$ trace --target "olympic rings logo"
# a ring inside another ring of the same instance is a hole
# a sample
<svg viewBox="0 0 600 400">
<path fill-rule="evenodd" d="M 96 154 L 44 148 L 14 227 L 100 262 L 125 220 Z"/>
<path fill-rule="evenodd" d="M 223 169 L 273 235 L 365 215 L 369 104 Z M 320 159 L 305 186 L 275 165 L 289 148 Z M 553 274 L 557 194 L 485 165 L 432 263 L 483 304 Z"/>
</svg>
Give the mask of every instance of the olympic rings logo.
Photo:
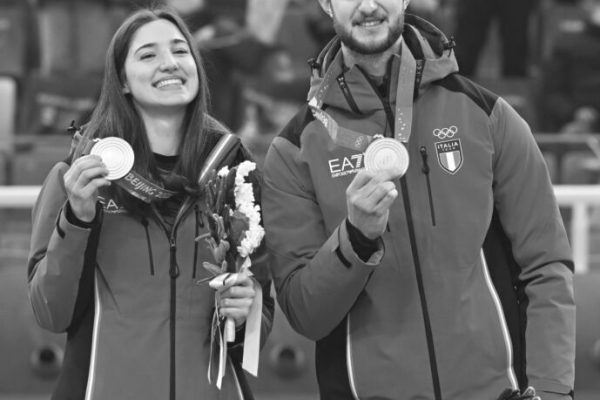
<svg viewBox="0 0 600 400">
<path fill-rule="evenodd" d="M 447 128 L 437 129 L 433 129 L 433 135 L 442 140 L 445 139 L 449 138 L 453 138 L 456 133 L 458 133 L 458 128 L 455 126 L 451 126 Z"/>
</svg>

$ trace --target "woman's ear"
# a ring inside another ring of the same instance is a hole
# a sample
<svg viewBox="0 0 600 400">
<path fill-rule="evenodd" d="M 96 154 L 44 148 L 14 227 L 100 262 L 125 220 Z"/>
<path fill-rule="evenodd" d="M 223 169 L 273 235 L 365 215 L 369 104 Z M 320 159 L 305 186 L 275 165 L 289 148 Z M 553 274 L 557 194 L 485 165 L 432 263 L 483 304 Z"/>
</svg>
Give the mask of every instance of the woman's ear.
<svg viewBox="0 0 600 400">
<path fill-rule="evenodd" d="M 129 85 L 128 87 L 127 83 L 124 83 L 122 88 L 122 92 L 125 94 L 129 94 L 130 92 Z"/>
</svg>

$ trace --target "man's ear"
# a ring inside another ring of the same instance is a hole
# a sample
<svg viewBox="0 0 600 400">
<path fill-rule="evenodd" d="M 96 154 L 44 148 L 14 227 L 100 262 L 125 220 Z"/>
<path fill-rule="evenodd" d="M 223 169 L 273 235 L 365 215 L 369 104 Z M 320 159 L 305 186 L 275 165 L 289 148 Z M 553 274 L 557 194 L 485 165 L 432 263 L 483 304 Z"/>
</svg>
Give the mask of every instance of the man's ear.
<svg viewBox="0 0 600 400">
<path fill-rule="evenodd" d="M 318 0 L 321 7 L 325 13 L 331 17 L 333 16 L 331 6 L 331 0 Z"/>
</svg>

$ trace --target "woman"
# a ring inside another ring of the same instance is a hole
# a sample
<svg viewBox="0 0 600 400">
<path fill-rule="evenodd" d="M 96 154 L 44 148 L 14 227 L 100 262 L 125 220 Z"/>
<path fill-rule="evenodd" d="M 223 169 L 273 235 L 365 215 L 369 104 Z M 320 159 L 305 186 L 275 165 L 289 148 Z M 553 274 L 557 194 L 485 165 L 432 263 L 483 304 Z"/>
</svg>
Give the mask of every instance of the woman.
<svg viewBox="0 0 600 400">
<path fill-rule="evenodd" d="M 33 212 L 33 229 L 29 265 L 29 293 L 37 320 L 43 328 L 67 334 L 64 366 L 52 399 L 239 399 L 246 388 L 242 373 L 230 361 L 220 390 L 208 381 L 212 319 L 215 306 L 214 291 L 204 281 L 210 274 L 202 266 L 203 261 L 212 261 L 212 254 L 204 242 L 194 240 L 207 232 L 202 206 L 202 187 L 196 182 L 204 162 L 226 130 L 207 114 L 206 80 L 198 52 L 194 49 L 189 31 L 177 15 L 166 9 L 136 11 L 117 30 L 108 49 L 102 92 L 96 108 L 69 162 L 60 162 L 49 172 Z M 234 319 L 237 336 L 229 354 L 233 360 L 243 338 L 245 321 L 257 292 L 254 279 L 263 287 L 262 340 L 266 337 L 272 323 L 273 301 L 269 294 L 270 283 L 262 257 L 253 257 L 252 270 L 254 278 L 239 278 L 232 287 L 222 292 L 217 305 L 220 317 Z M 144 201 L 116 181 L 107 180 L 109 170 L 98 155 L 87 154 L 92 139 L 115 136 L 129 142 L 135 153 L 133 173 L 161 190 L 164 196 Z M 239 147 L 227 165 L 233 166 L 247 158 L 246 152 Z"/>
</svg>

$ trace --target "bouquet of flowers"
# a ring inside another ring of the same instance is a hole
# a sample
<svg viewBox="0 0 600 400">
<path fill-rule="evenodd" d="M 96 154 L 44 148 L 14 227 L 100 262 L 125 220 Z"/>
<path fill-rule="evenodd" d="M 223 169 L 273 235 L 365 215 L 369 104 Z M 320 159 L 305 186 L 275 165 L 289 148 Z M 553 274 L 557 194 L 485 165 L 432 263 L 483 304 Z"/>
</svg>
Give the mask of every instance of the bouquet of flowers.
<svg viewBox="0 0 600 400">
<path fill-rule="evenodd" d="M 260 246 L 264 235 L 264 230 L 261 224 L 260 206 L 256 204 L 255 193 L 260 192 L 256 172 L 256 163 L 245 161 L 230 170 L 227 166 L 217 172 L 213 170 L 209 175 L 206 186 L 205 202 L 209 233 L 196 238 L 197 241 L 202 240 L 206 241 L 213 255 L 213 262 L 203 261 L 203 267 L 211 273 L 211 277 L 201 281 L 210 281 L 209 285 L 215 289 L 215 304 L 219 301 L 220 290 L 231 286 L 235 281 L 235 274 L 252 275 L 250 255 Z M 262 313 L 262 297 L 260 285 L 255 283 L 256 296 L 246 322 L 246 329 L 244 341 L 243 368 L 256 376 L 258 365 L 258 356 L 260 337 L 260 320 Z M 212 359 L 213 350 L 218 343 L 219 362 L 217 376 L 217 385 L 219 389 L 225 372 L 225 362 L 227 355 L 227 343 L 235 341 L 235 322 L 228 317 L 222 325 L 218 307 L 215 307 L 211 331 L 211 354 L 208 375 L 211 381 Z"/>
</svg>

